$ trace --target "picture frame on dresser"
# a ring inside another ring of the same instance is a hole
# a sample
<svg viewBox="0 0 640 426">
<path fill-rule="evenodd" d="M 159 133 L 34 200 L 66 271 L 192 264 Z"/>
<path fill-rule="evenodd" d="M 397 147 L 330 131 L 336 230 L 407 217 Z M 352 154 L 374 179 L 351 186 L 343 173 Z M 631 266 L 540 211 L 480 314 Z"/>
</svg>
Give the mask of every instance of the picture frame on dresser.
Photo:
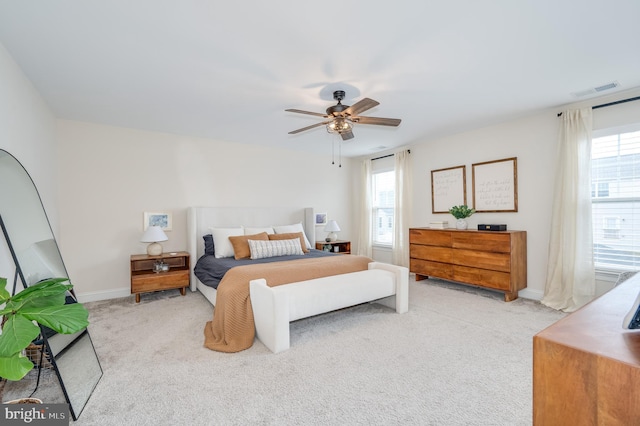
<svg viewBox="0 0 640 426">
<path fill-rule="evenodd" d="M 435 170 L 431 170 L 431 185 L 432 213 L 449 213 L 449 209 L 453 206 L 467 204 L 466 193 L 466 166 L 462 165 L 453 167 Z"/>
<path fill-rule="evenodd" d="M 473 205 L 476 212 L 518 212 L 517 184 L 517 157 L 513 157 L 497 160 L 472 164 L 472 181 Z"/>
</svg>

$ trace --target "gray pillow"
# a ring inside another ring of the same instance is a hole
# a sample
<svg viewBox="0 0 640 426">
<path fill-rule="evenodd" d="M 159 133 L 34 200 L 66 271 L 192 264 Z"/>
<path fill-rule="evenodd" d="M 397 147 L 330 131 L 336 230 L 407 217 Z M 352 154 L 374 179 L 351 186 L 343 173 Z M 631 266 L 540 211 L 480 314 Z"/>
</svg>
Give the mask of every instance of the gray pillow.
<svg viewBox="0 0 640 426">
<path fill-rule="evenodd" d="M 204 251 L 205 255 L 213 255 L 215 254 L 214 249 L 214 245 L 213 238 L 212 234 L 208 234 L 203 236 L 205 249 Z"/>
</svg>

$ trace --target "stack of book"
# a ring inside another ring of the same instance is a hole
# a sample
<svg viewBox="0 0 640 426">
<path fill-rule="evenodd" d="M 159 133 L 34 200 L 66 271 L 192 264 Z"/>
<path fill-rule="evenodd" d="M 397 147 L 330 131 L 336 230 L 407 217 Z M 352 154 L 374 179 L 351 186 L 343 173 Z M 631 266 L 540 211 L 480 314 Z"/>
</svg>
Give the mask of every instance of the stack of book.
<svg viewBox="0 0 640 426">
<path fill-rule="evenodd" d="M 429 227 L 429 228 L 440 229 L 447 229 L 448 227 L 448 221 L 441 221 L 437 222 L 430 222 Z"/>
</svg>

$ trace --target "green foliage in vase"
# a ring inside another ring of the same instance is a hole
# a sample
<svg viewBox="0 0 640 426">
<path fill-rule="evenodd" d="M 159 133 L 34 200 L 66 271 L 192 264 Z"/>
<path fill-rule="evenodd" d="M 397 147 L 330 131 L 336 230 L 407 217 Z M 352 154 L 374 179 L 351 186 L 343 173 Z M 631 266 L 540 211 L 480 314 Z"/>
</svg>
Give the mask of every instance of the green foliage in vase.
<svg viewBox="0 0 640 426">
<path fill-rule="evenodd" d="M 82 304 L 78 303 L 65 304 L 66 293 L 72 286 L 66 278 L 58 278 L 48 279 L 31 286 L 12 296 L 6 289 L 6 278 L 0 278 L 0 317 L 4 316 L 0 341 L 0 378 L 15 381 L 22 379 L 34 366 L 30 360 L 23 355 L 23 350 L 28 347 L 30 343 L 40 335 L 41 330 L 37 324 L 45 326 L 61 334 L 72 334 L 80 331 L 88 326 L 88 312 Z"/>
<path fill-rule="evenodd" d="M 466 205 L 460 205 L 458 206 L 454 206 L 449 209 L 450 214 L 451 214 L 457 219 L 464 219 L 469 217 L 475 213 L 475 210 L 472 208 L 470 208 Z"/>
</svg>

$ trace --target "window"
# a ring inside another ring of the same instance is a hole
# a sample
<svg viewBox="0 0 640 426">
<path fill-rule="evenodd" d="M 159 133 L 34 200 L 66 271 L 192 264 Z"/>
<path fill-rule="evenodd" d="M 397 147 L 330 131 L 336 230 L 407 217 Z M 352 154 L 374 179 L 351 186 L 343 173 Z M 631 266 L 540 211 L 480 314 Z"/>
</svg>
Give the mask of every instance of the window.
<svg viewBox="0 0 640 426">
<path fill-rule="evenodd" d="M 640 131 L 628 131 L 592 138 L 592 181 L 591 185 L 594 258 L 596 268 L 620 271 L 640 268 Z"/>
<path fill-rule="evenodd" d="M 395 175 L 394 171 L 384 171 L 382 172 L 374 172 L 372 176 L 372 189 L 373 195 L 372 199 L 373 209 L 373 245 L 391 245 L 393 236 L 394 211 L 395 201 Z"/>
</svg>

